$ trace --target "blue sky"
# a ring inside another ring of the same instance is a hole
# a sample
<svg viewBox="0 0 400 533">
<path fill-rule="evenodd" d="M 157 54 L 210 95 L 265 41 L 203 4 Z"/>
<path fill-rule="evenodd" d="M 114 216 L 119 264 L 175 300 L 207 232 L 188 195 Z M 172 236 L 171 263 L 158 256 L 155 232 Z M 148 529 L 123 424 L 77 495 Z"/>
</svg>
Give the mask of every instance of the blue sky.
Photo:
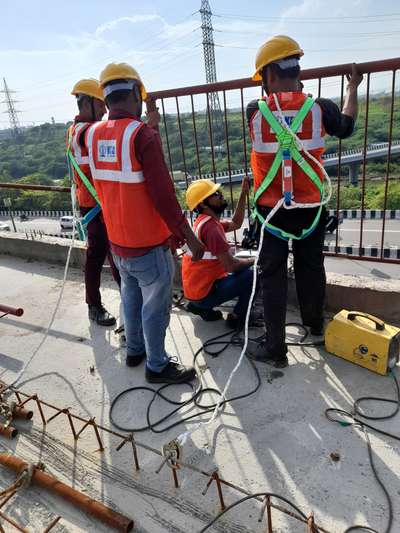
<svg viewBox="0 0 400 533">
<path fill-rule="evenodd" d="M 127 61 L 138 69 L 148 90 L 155 90 L 204 83 L 205 79 L 202 52 L 199 8 L 200 0 L 180 0 L 141 2 L 130 0 L 70 0 L 66 3 L 52 0 L 2 0 L 2 28 L 0 40 L 0 76 L 6 78 L 9 86 L 18 91 L 15 96 L 20 102 L 17 107 L 22 111 L 20 118 L 24 124 L 45 122 L 54 116 L 56 121 L 66 121 L 75 115 L 75 102 L 69 93 L 75 81 L 83 77 L 98 77 L 103 66 L 111 61 Z M 211 8 L 216 15 L 213 19 L 215 33 L 216 51 L 218 80 L 247 77 L 252 73 L 256 48 L 272 34 L 285 33 L 297 38 L 306 53 L 301 63 L 303 68 L 336 64 L 354 61 L 360 62 L 399 56 L 400 46 L 400 9 L 396 0 L 299 0 L 235 2 L 231 0 L 210 0 Z M 373 89 L 388 88 L 388 78 L 378 74 Z M 327 83 L 326 93 L 333 96 L 338 87 Z M 0 115 L 0 128 L 7 126 L 7 115 Z M 237 96 L 230 99 L 232 106 L 238 103 Z"/>
</svg>

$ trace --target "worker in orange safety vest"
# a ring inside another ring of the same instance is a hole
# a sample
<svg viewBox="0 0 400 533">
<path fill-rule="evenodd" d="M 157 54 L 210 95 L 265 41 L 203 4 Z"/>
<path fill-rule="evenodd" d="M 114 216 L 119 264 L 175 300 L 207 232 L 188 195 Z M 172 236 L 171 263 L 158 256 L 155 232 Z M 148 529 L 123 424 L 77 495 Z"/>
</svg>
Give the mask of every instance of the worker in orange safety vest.
<svg viewBox="0 0 400 533">
<path fill-rule="evenodd" d="M 90 169 L 101 204 L 114 258 L 122 278 L 121 294 L 124 312 L 127 347 L 127 366 L 138 366 L 145 358 L 146 364 L 145 376 L 149 383 L 179 383 L 192 380 L 196 375 L 194 368 L 186 367 L 171 360 L 165 349 L 165 337 L 170 312 L 174 267 L 170 246 L 172 233 L 182 242 L 187 242 L 195 259 L 200 259 L 203 253 L 203 246 L 193 233 L 177 201 L 170 175 L 165 163 L 159 133 L 141 121 L 142 103 L 148 96 L 137 70 L 125 63 L 111 63 L 105 67 L 100 76 L 100 82 L 109 112 L 108 120 L 94 125 L 86 133 L 86 144 L 88 148 Z"/>
<path fill-rule="evenodd" d="M 77 199 L 81 215 L 86 221 L 87 245 L 85 267 L 85 287 L 89 318 L 100 326 L 112 326 L 117 322 L 102 304 L 100 290 L 102 268 L 106 258 L 108 259 L 114 279 L 119 287 L 121 282 L 119 273 L 114 263 L 110 250 L 106 227 L 101 212 L 96 200 L 90 172 L 87 149 L 84 143 L 84 135 L 88 128 L 95 122 L 101 120 L 106 110 L 102 91 L 97 79 L 81 79 L 74 85 L 71 94 L 75 96 L 79 112 L 69 129 L 67 136 L 68 155 L 77 193 Z"/>
<path fill-rule="evenodd" d="M 288 365 L 285 327 L 287 292 L 287 273 L 288 241 L 292 240 L 297 293 L 303 324 L 309 328 L 312 335 L 320 338 L 323 334 L 323 310 L 325 290 L 325 273 L 323 255 L 326 211 L 324 205 L 326 199 L 325 178 L 323 167 L 324 136 L 328 134 L 343 139 L 352 134 L 357 114 L 357 89 L 363 78 L 354 64 L 349 77 L 342 113 L 333 101 L 323 98 L 314 99 L 302 91 L 299 60 L 303 52 L 298 43 L 289 37 L 278 35 L 270 39 L 261 46 L 256 56 L 256 71 L 252 79 L 261 81 L 267 97 L 248 103 L 247 115 L 252 143 L 251 165 L 254 179 L 255 201 L 254 214 L 260 223 L 266 222 L 259 262 L 261 272 L 260 279 L 263 295 L 266 341 L 249 350 L 249 357 L 283 368 Z"/>
</svg>

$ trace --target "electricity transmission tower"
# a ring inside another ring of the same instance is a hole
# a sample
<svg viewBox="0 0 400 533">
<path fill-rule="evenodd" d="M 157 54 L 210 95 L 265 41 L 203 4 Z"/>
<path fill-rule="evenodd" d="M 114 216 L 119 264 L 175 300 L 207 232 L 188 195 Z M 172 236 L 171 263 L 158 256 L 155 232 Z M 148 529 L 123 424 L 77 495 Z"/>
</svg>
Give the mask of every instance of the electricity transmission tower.
<svg viewBox="0 0 400 533">
<path fill-rule="evenodd" d="M 201 9 L 200 9 L 202 25 L 201 25 L 203 40 L 203 49 L 206 78 L 206 83 L 213 83 L 217 81 L 214 44 L 212 20 L 212 12 L 208 0 L 201 0 Z M 221 108 L 219 97 L 217 92 L 208 93 L 208 99 L 210 110 L 212 131 L 215 142 L 221 142 L 224 136 L 223 131 L 223 126 Z"/>
<path fill-rule="evenodd" d="M 19 111 L 16 110 L 14 104 L 18 102 L 12 98 L 12 94 L 17 92 L 9 89 L 5 78 L 3 80 L 4 88 L 0 92 L 5 95 L 5 100 L 1 101 L 7 105 L 7 111 L 4 111 L 4 113 L 8 113 L 9 117 L 10 124 L 10 128 L 15 139 L 19 138 L 21 134 L 21 129 L 19 124 L 18 115 Z"/>
</svg>

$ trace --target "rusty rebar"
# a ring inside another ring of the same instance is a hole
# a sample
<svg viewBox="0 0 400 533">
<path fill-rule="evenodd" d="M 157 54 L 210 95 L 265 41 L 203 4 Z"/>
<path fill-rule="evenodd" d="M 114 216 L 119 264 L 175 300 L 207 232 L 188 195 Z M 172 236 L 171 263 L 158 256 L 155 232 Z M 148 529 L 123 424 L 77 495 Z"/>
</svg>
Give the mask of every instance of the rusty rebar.
<svg viewBox="0 0 400 533">
<path fill-rule="evenodd" d="M 49 525 L 44 531 L 43 533 L 47 533 L 61 520 L 61 516 L 57 516 Z"/>
<path fill-rule="evenodd" d="M 32 474 L 31 483 L 42 487 L 72 504 L 89 515 L 95 517 L 115 530 L 123 532 L 131 531 L 133 527 L 133 521 L 129 518 L 107 507 L 101 503 L 83 494 L 53 477 L 40 469 L 35 467 Z M 26 462 L 13 455 L 6 453 L 0 453 L 0 464 L 18 473 L 20 473 L 29 466 Z"/>
<path fill-rule="evenodd" d="M 5 512 L 0 511 L 0 517 L 4 520 L 9 523 L 15 528 L 19 531 L 23 533 L 29 533 L 29 531 L 21 526 L 11 518 L 4 513 Z"/>
<path fill-rule="evenodd" d="M 37 395 L 29 395 L 20 390 L 12 389 L 13 392 L 19 401 L 23 397 L 27 398 L 21 403 L 25 404 L 33 399 L 41 410 L 41 403 L 46 407 L 58 411 L 64 411 L 58 407 L 43 400 L 40 400 Z M 220 487 L 222 496 L 222 491 L 221 486 L 224 485 L 246 496 L 251 496 L 250 492 L 231 482 L 218 476 L 217 488 Z M 206 477 L 209 479 L 209 486 L 215 478 L 212 479 L 213 473 L 208 472 L 193 465 L 180 460 L 178 466 L 186 468 Z M 300 516 L 278 505 L 271 502 L 271 508 L 276 509 L 285 514 L 305 523 L 307 522 Z M 158 450 L 144 443 L 135 441 L 135 445 L 152 453 L 161 457 L 163 457 L 162 453 Z M 97 428 L 109 434 L 117 437 L 125 441 L 127 436 L 112 430 L 109 428 L 96 424 Z M 72 418 L 85 423 L 87 420 L 70 412 Z M 331 533 L 322 527 L 318 526 L 319 530 L 324 533 Z M 257 500 L 262 502 L 263 500 L 259 498 L 254 498 Z M 122 449 L 121 444 L 117 448 Z"/>
</svg>

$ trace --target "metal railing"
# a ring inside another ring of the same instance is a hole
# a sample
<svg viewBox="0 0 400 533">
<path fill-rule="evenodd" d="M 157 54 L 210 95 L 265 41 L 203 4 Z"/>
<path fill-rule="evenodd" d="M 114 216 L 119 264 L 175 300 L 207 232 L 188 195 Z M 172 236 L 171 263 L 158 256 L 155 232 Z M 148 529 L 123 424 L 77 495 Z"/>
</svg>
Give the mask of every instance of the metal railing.
<svg viewBox="0 0 400 533">
<path fill-rule="evenodd" d="M 262 93 L 260 82 L 255 82 L 248 78 L 166 90 L 150 93 L 151 97 L 157 101 L 161 114 L 160 132 L 172 177 L 178 170 L 187 188 L 191 176 L 202 177 L 211 177 L 215 180 L 222 175 L 228 176 L 229 195 L 230 203 L 234 204 L 235 177 L 238 166 L 245 175 L 251 175 L 249 156 L 250 145 L 245 108 L 245 102 L 248 98 L 248 91 L 252 91 L 252 96 L 257 97 Z M 394 183 L 391 166 L 393 145 L 397 148 L 399 132 L 395 131 L 396 85 L 396 73 L 400 66 L 400 57 L 358 64 L 358 68 L 365 76 L 365 96 L 360 99 L 363 118 L 359 118 L 358 126 L 363 128 L 362 148 L 346 148 L 346 141 L 338 140 L 335 154 L 327 154 L 327 160 L 337 157 L 336 175 L 334 176 L 336 200 L 329 208 L 334 208 L 338 216 L 342 208 L 357 209 L 362 213 L 366 211 L 367 154 L 371 147 L 379 148 L 385 154 L 385 169 L 382 178 L 382 205 L 374 208 L 382 210 L 383 215 L 380 220 L 379 253 L 373 259 L 365 254 L 365 217 L 360 217 L 357 242 L 352 243 L 359 251 L 353 258 L 396 263 L 400 261 L 386 256 L 385 249 L 386 214 L 391 208 L 388 202 L 391 182 Z M 351 63 L 305 70 L 301 72 L 301 78 L 305 84 L 313 82 L 314 96 L 322 97 L 326 87 L 330 93 L 328 97 L 336 99 L 340 108 L 344 100 L 345 76 L 351 72 Z M 384 96 L 386 113 L 382 112 L 381 124 L 386 133 L 386 139 L 378 143 L 368 142 L 371 92 L 371 83 L 379 72 L 390 77 L 390 87 L 381 84 L 381 92 Z M 342 206 L 342 199 L 347 185 L 343 173 L 345 156 L 362 152 L 359 191 L 359 206 Z M 215 131 L 209 97 L 212 92 L 222 94 L 222 109 L 218 116 L 223 131 Z M 3 183 L 0 188 L 69 192 L 69 188 Z M 347 257 L 340 245 L 340 228 L 337 228 L 335 238 L 334 250 L 325 253 L 332 256 Z M 239 150 L 242 163 L 234 168 L 234 160 Z M 330 78 L 337 78 L 333 87 Z M 235 137 L 231 134 L 235 125 Z M 253 93 L 256 88 L 257 96 Z"/>
</svg>

